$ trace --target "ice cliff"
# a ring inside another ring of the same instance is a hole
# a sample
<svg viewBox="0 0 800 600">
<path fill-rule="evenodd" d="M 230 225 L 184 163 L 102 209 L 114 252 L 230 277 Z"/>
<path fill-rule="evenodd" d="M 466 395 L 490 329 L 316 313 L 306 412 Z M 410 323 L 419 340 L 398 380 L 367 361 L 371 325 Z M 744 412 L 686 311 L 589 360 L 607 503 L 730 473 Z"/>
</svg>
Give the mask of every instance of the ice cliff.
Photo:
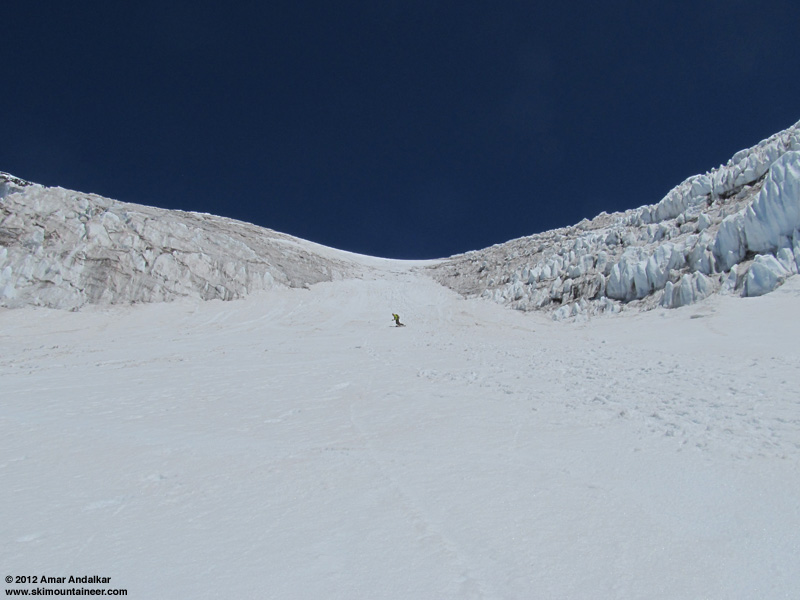
<svg viewBox="0 0 800 600">
<path fill-rule="evenodd" d="M 439 261 L 426 269 L 437 281 L 467 296 L 482 296 L 520 310 L 547 310 L 556 319 L 618 311 L 624 308 L 684 307 L 717 292 L 753 296 L 769 293 L 800 268 L 800 123 L 742 151 L 716 170 L 684 180 L 658 203 L 616 214 L 603 214 L 568 228 L 549 231 Z M 242 222 L 204 214 L 163 210 L 30 183 L 0 172 L 0 306 L 11 308 L 30 305 L 74 309 L 88 303 L 158 302 L 183 297 L 229 300 L 276 285 L 297 286 L 358 275 L 370 264 L 351 255 Z"/>
<path fill-rule="evenodd" d="M 297 287 L 354 275 L 361 268 L 342 253 L 246 223 L 205 214 L 171 211 L 111 200 L 95 195 L 37 185 L 0 172 L 0 306 L 12 308 L 31 305 L 73 310 L 89 303 L 101 304 L 168 301 L 182 297 L 229 300 L 276 285 Z"/>
<path fill-rule="evenodd" d="M 670 191 L 660 202 L 621 213 L 603 214 L 568 228 L 545 232 L 450 258 L 431 269 L 435 279 L 467 296 L 481 296 L 520 310 L 546 310 L 556 319 L 620 310 L 625 306 L 647 309 L 660 305 L 669 308 L 686 306 L 717 292 L 754 296 L 767 294 L 797 272 L 800 265 L 800 122 L 753 147 L 736 153 L 728 163 L 708 173 L 691 177 Z"/>
</svg>

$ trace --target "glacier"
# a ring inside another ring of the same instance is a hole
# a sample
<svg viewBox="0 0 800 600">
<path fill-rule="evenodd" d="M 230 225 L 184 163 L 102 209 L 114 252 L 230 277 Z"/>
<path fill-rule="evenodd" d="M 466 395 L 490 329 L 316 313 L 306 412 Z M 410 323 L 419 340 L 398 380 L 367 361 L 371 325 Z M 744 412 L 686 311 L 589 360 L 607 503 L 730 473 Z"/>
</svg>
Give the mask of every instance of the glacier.
<svg viewBox="0 0 800 600">
<path fill-rule="evenodd" d="M 429 263 L 426 267 L 437 281 L 467 296 L 481 296 L 523 311 L 542 310 L 559 319 L 632 309 L 673 308 L 689 305 L 718 292 L 752 296 L 769 292 L 797 272 L 800 257 L 800 129 L 800 122 L 735 155 L 727 164 L 705 174 L 689 177 L 657 203 L 613 215 L 604 213 L 571 227 L 549 231 Z M 32 305 L 75 310 L 85 305 L 169 301 L 184 297 L 231 300 L 278 285 L 301 286 L 357 275 L 369 267 L 370 259 L 328 248 L 250 224 L 205 214 L 159 209 L 31 183 L 0 172 L 0 306 L 11 308 Z"/>
<path fill-rule="evenodd" d="M 446 259 L 410 262 L 355 255 L 223 217 L 128 204 L 0 174 L 0 561 L 7 577 L 39 574 L 53 577 L 96 575 L 135 598 L 468 598 L 794 598 L 800 585 L 797 557 L 800 550 L 800 382 L 797 190 L 797 132 L 797 125 L 737 155 L 726 165 L 680 184 L 660 202 Z M 6 590 L 66 592 L 50 579 L 47 584 L 13 583 Z M 395 328 L 391 313 L 399 313 L 407 327 Z"/>
<path fill-rule="evenodd" d="M 796 319 L 800 277 L 770 293 L 745 300 L 721 293 L 679 310 L 628 311 L 583 322 L 554 322 L 546 312 L 523 313 L 480 298 L 465 298 L 433 281 L 422 268 L 395 263 L 373 268 L 362 276 L 295 288 L 278 284 L 235 301 L 188 296 L 169 302 L 86 305 L 76 312 L 32 306 L 0 310 L 0 559 L 6 574 L 95 575 L 111 578 L 111 584 L 83 588 L 125 588 L 131 598 L 440 599 L 619 598 L 710 598 L 716 599 L 793 598 L 800 587 L 797 559 L 800 546 L 800 379 L 800 322 Z M 395 328 L 390 313 L 399 313 L 407 327 Z M 64 588 L 14 584 L 5 589 Z"/>
<path fill-rule="evenodd" d="M 522 311 L 544 310 L 557 319 L 634 309 L 646 310 L 659 306 L 674 308 L 689 305 L 718 292 L 745 296 L 760 295 L 772 290 L 796 272 L 800 259 L 800 122 L 748 149 L 738 152 L 727 164 L 707 173 L 688 178 L 655 204 L 613 214 L 604 213 L 573 226 L 529 236 L 446 259 L 432 268 L 438 281 L 469 296 L 478 295 Z M 784 268 L 780 273 L 768 257 L 775 257 Z"/>
<path fill-rule="evenodd" d="M 15 308 L 29 305 L 63 309 L 77 309 L 88 304 L 146 303 L 188 298 L 233 300 L 275 286 L 300 287 L 357 274 L 370 260 L 242 222 L 206 214 L 168 210 L 120 202 L 94 195 L 40 186 L 0 172 L 0 306 Z"/>
</svg>

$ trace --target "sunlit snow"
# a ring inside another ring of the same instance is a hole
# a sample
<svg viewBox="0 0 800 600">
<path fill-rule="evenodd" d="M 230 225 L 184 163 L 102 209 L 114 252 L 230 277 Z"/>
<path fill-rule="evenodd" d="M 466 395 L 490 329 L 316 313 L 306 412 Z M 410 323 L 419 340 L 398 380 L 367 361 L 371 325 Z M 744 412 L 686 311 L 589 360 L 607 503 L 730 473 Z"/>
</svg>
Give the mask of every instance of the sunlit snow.
<svg viewBox="0 0 800 600">
<path fill-rule="evenodd" d="M 735 156 L 718 169 L 686 179 L 657 203 L 441 260 L 408 262 L 354 255 L 223 217 L 157 209 L 35 184 L 0 172 L 0 562 L 7 589 L 43 589 L 27 577 L 107 577 L 111 581 L 79 587 L 126 590 L 131 598 L 454 599 L 797 599 L 800 586 L 800 276 L 800 122 Z"/>
<path fill-rule="evenodd" d="M 233 302 L 189 300 L 136 306 L 90 307 L 75 313 L 34 307 L 0 311 L 0 515 L 0 562 L 5 574 L 101 574 L 135 598 L 789 598 L 800 589 L 800 434 L 798 277 L 763 298 L 712 297 L 693 307 L 609 316 L 582 324 L 554 322 L 543 315 L 513 311 L 483 299 L 464 299 L 413 267 L 389 261 L 371 275 L 298 289 L 276 288 Z M 407 327 L 394 328 L 391 313 L 399 313 Z"/>
</svg>

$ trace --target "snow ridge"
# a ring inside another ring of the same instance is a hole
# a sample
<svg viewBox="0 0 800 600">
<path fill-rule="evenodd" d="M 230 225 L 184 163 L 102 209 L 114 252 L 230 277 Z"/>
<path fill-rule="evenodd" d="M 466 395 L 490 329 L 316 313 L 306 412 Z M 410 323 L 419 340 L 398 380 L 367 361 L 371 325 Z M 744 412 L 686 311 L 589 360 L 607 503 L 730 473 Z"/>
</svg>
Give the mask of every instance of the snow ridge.
<svg viewBox="0 0 800 600">
<path fill-rule="evenodd" d="M 611 215 L 605 213 L 571 227 L 545 232 L 454 257 L 430 268 L 435 279 L 467 296 L 481 296 L 520 310 L 546 310 L 557 320 L 620 311 L 624 307 L 647 309 L 657 306 L 672 308 L 689 305 L 717 292 L 756 296 L 772 291 L 800 268 L 800 122 L 735 155 L 727 164 L 705 174 L 692 176 L 677 186 L 658 203 Z"/>
</svg>

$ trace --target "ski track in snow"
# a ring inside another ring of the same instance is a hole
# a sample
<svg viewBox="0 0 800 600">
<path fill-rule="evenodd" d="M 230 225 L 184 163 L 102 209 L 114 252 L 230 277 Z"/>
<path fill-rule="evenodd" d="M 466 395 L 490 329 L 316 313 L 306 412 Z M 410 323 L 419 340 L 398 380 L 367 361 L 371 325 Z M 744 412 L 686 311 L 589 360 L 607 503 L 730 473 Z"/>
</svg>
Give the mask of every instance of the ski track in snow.
<svg viewBox="0 0 800 600">
<path fill-rule="evenodd" d="M 523 314 L 480 299 L 466 300 L 415 270 L 389 266 L 358 279 L 321 283 L 307 289 L 273 289 L 236 302 L 192 301 L 137 306 L 91 307 L 77 313 L 30 308 L 0 311 L 0 510 L 0 563 L 7 574 L 101 574 L 136 598 L 719 598 L 794 598 L 799 587 L 800 393 L 797 307 L 800 285 L 794 278 L 769 296 L 747 299 L 718 296 L 682 309 L 610 316 L 583 323 L 556 323 L 538 314 Z M 407 328 L 394 328 L 390 313 L 398 312 Z"/>
</svg>

